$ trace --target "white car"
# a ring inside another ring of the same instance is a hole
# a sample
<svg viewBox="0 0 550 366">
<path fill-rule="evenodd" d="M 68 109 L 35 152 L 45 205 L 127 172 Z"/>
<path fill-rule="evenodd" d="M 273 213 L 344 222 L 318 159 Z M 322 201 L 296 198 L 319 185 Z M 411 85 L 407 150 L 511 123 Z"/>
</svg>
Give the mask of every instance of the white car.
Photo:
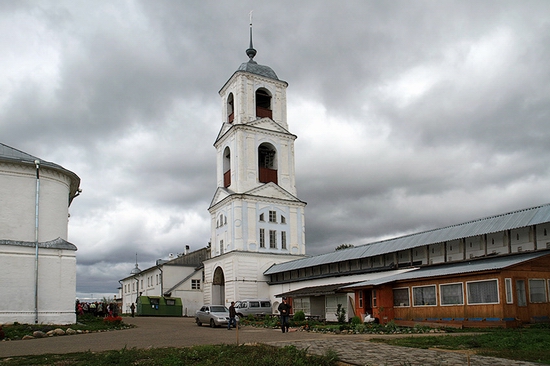
<svg viewBox="0 0 550 366">
<path fill-rule="evenodd" d="M 195 319 L 198 326 L 202 326 L 203 323 L 208 324 L 213 328 L 223 325 L 227 326 L 229 319 L 229 312 L 228 308 L 223 305 L 204 305 L 196 313 Z"/>
</svg>

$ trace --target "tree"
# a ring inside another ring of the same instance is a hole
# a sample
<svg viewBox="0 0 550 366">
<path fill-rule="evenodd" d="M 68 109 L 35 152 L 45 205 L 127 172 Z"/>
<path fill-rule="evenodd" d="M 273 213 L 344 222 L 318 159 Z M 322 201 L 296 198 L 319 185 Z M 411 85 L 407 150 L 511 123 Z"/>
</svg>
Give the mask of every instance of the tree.
<svg viewBox="0 0 550 366">
<path fill-rule="evenodd" d="M 335 251 L 342 250 L 350 248 L 352 248 L 355 246 L 351 244 L 342 244 L 338 246 L 335 249 Z"/>
</svg>

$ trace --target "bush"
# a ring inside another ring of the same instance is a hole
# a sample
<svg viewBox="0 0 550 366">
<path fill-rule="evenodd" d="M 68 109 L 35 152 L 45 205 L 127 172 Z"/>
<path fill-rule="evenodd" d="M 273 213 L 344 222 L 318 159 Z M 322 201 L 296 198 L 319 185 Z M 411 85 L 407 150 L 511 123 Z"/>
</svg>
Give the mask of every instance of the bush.
<svg viewBox="0 0 550 366">
<path fill-rule="evenodd" d="M 304 321 L 305 319 L 305 313 L 302 311 L 296 311 L 293 317 L 294 322 L 295 321 Z"/>
<path fill-rule="evenodd" d="M 358 316 L 354 316 L 351 321 L 352 325 L 357 325 L 362 324 L 361 318 Z"/>
</svg>

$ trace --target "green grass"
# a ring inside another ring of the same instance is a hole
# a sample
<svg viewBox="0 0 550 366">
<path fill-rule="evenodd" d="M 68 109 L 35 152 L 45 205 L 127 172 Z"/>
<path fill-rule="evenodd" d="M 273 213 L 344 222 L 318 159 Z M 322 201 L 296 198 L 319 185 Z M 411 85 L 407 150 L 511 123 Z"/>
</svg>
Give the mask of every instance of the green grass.
<svg viewBox="0 0 550 366">
<path fill-rule="evenodd" d="M 373 341 L 386 343 L 392 345 L 419 348 L 438 348 L 454 350 L 471 350 L 479 355 L 496 357 L 522 361 L 537 362 L 545 364 L 550 364 L 550 329 L 546 326 L 539 326 L 530 328 L 482 330 L 485 333 L 473 335 L 435 336 L 397 338 L 393 339 L 374 339 Z"/>
<path fill-rule="evenodd" d="M 123 349 L 118 351 L 73 353 L 74 354 L 14 357 L 0 361 L 1 366 L 28 365 L 98 366 L 103 365 L 138 365 L 142 366 L 155 365 L 171 366 L 182 365 L 216 365 L 241 366 L 245 365 L 270 366 L 289 366 L 293 365 L 302 366 L 310 365 L 327 366 L 336 365 L 338 358 L 334 352 L 328 351 L 325 356 L 310 355 L 304 350 L 300 350 L 293 346 L 280 348 L 264 345 L 217 345 L 213 346 L 198 346 L 186 348 L 128 349 Z"/>
<path fill-rule="evenodd" d="M 96 331 L 105 330 L 123 329 L 124 328 L 133 327 L 132 325 L 124 324 L 124 321 L 120 325 L 104 322 L 104 317 L 97 317 L 87 314 L 88 315 L 79 316 L 76 324 L 66 325 L 62 326 L 58 325 L 32 324 L 23 324 L 15 323 L 11 325 L 3 325 L 2 328 L 5 334 L 6 339 L 14 340 L 18 340 L 27 335 L 32 335 L 34 331 L 41 331 L 45 333 L 51 330 L 59 328 L 65 330 L 69 328 L 76 330 L 88 331 L 92 332 Z"/>
</svg>

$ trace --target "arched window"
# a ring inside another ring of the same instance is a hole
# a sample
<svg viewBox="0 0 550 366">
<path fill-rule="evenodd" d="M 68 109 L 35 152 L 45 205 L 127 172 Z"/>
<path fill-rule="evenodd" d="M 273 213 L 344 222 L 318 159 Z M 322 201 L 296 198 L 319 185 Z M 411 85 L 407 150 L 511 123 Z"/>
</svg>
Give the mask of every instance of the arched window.
<svg viewBox="0 0 550 366">
<path fill-rule="evenodd" d="M 233 93 L 230 93 L 227 100 L 227 109 L 228 121 L 229 123 L 233 123 L 234 117 L 234 98 Z"/>
<path fill-rule="evenodd" d="M 272 110 L 271 101 L 272 97 L 268 90 L 264 89 L 265 88 L 261 88 L 256 91 L 256 116 L 260 118 L 267 117 L 272 119 Z"/>
<path fill-rule="evenodd" d="M 274 182 L 277 185 L 277 156 L 276 151 L 272 144 L 264 143 L 258 147 L 259 180 L 262 183 Z"/>
<path fill-rule="evenodd" d="M 223 169 L 224 175 L 223 173 L 224 183 L 224 187 L 229 187 L 231 184 L 231 156 L 229 147 L 226 147 L 223 154 Z"/>
</svg>

